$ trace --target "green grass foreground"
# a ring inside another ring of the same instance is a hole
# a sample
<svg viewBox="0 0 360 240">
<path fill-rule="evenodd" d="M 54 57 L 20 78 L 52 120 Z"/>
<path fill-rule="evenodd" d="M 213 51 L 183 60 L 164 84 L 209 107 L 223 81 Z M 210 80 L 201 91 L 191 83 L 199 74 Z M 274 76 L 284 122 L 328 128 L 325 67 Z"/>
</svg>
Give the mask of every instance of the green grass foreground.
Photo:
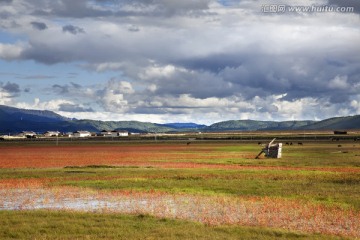
<svg viewBox="0 0 360 240">
<path fill-rule="evenodd" d="M 347 239 L 339 237 L 315 234 L 307 234 L 278 230 L 274 230 L 252 227 L 228 226 L 208 226 L 198 223 L 176 220 L 160 219 L 145 215 L 130 215 L 87 213 L 70 212 L 34 211 L 0 211 L 0 239 L 88 239 L 193 239 L 320 239 L 328 240 L 337 239 Z"/>
</svg>

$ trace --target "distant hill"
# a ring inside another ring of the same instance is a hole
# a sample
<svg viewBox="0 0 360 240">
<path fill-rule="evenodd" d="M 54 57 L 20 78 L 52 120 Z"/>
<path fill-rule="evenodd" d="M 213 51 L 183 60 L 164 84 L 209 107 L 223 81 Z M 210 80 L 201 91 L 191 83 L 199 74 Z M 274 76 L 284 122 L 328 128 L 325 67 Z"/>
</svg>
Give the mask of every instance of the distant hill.
<svg viewBox="0 0 360 240">
<path fill-rule="evenodd" d="M 172 128 L 168 127 L 157 124 L 147 122 L 131 121 L 106 121 L 84 120 L 78 120 L 77 123 L 88 126 L 99 131 L 104 130 L 126 130 L 132 132 L 165 132 L 175 130 Z"/>
<path fill-rule="evenodd" d="M 55 130 L 63 132 L 71 132 L 79 130 L 87 130 L 93 132 L 99 132 L 103 130 L 126 130 L 132 132 L 157 132 L 196 131 L 200 130 L 203 132 L 228 131 L 246 131 L 269 130 L 337 130 L 360 129 L 360 115 L 343 117 L 332 118 L 320 121 L 280 121 L 282 122 L 270 121 L 242 120 L 234 120 L 215 123 L 209 126 L 192 123 L 173 123 L 159 124 L 147 122 L 131 121 L 110 121 L 80 120 L 67 118 L 55 113 L 51 111 L 29 110 L 16 108 L 0 105 L 0 134 L 15 133 L 28 130 L 39 132 L 45 132 L 51 130 Z"/>
<path fill-rule="evenodd" d="M 360 129 L 360 115 L 356 115 L 354 116 L 338 117 L 327 119 L 313 123 L 313 124 L 301 127 L 299 128 L 301 129 L 316 130 L 330 130 L 341 129 L 345 130 L 350 129 Z"/>
<path fill-rule="evenodd" d="M 167 123 L 165 124 L 158 124 L 158 125 L 167 127 L 177 129 L 202 129 L 208 126 L 199 124 L 193 123 Z"/>
<path fill-rule="evenodd" d="M 337 130 L 360 129 L 360 115 L 356 115 L 354 116 L 338 117 L 327 119 L 320 121 L 284 121 L 280 122 L 272 121 L 241 120 L 234 120 L 215 123 L 209 126 L 204 128 L 204 131 L 246 131 L 269 130 Z"/>
<path fill-rule="evenodd" d="M 205 131 L 230 131 L 234 130 L 239 131 L 246 131 L 267 130 L 293 130 L 313 124 L 316 121 L 285 121 L 281 122 L 269 121 L 244 120 L 243 120 L 231 120 L 229 121 L 219 122 L 204 128 Z"/>
<path fill-rule="evenodd" d="M 339 130 L 360 129 L 360 115 L 354 115 L 356 116 L 339 117 L 327 119 L 320 121 L 284 121 L 280 122 L 270 121 L 241 120 L 236 120 L 220 122 L 216 123 L 204 128 L 204 131 L 246 131 L 269 130 Z"/>
<path fill-rule="evenodd" d="M 32 110 L 22 109 L 0 105 L 0 134 L 15 133 L 29 130 L 37 132 L 45 132 L 51 130 L 55 130 L 63 132 L 71 132 L 79 130 L 85 130 L 93 132 L 98 132 L 104 130 L 126 130 L 132 132 L 161 132 L 176 131 L 178 130 L 164 125 L 146 122 L 132 121 L 107 121 L 85 120 L 70 119 L 62 116 L 51 111 Z"/>
<path fill-rule="evenodd" d="M 52 111 L 42 110 L 32 110 L 22 109 L 0 105 L 0 114 L 1 120 L 12 121 L 21 121 L 42 122 L 58 122 L 67 121 L 71 119 L 69 119 L 53 112 Z"/>
<path fill-rule="evenodd" d="M 37 131 L 58 130 L 56 129 L 67 130 L 72 128 L 70 123 L 71 119 L 66 118 L 60 115 L 50 111 L 30 110 L 16 108 L 0 105 L 0 133 L 15 133 L 28 130 Z"/>
</svg>

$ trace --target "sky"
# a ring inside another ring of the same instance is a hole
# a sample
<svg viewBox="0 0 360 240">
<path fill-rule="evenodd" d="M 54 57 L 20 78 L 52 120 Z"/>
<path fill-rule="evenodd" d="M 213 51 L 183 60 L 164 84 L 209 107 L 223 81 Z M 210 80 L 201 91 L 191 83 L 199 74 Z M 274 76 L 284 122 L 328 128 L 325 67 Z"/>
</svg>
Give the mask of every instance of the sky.
<svg viewBox="0 0 360 240">
<path fill-rule="evenodd" d="M 130 120 L 161 123 L 178 122 L 192 122 L 207 124 L 228 120 L 252 119 L 257 120 L 319 120 L 332 117 L 360 114 L 360 1 L 354 0 L 124 0 L 0 0 L 0 105 L 29 109 L 50 110 L 71 118 L 121 121 Z"/>
</svg>

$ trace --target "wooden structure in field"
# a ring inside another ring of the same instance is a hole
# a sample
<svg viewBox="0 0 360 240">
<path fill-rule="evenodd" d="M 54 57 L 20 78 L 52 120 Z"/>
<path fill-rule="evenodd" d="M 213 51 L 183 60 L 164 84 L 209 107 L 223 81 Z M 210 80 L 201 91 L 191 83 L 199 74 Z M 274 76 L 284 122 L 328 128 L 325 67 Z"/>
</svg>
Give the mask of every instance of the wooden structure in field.
<svg viewBox="0 0 360 240">
<path fill-rule="evenodd" d="M 282 156 L 282 143 L 278 143 L 276 144 L 272 143 L 277 139 L 275 137 L 270 143 L 265 146 L 256 157 L 255 159 L 258 159 L 263 152 L 267 158 L 281 158 Z"/>
</svg>

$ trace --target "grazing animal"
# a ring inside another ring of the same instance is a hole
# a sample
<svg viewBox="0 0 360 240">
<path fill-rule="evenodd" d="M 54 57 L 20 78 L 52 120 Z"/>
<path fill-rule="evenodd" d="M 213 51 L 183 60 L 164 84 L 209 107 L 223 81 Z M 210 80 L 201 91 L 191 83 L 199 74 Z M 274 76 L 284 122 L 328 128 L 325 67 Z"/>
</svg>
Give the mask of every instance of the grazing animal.
<svg viewBox="0 0 360 240">
<path fill-rule="evenodd" d="M 286 141 L 285 145 L 289 145 L 288 141 L 287 143 Z"/>
<path fill-rule="evenodd" d="M 338 147 L 342 147 L 342 145 L 338 145 Z"/>
<path fill-rule="evenodd" d="M 303 145 L 303 143 L 302 142 L 298 142 L 298 145 Z"/>
<path fill-rule="evenodd" d="M 261 145 L 263 143 L 259 142 L 258 141 L 258 145 Z"/>
<path fill-rule="evenodd" d="M 292 141 L 291 143 L 290 141 L 290 145 L 293 145 Z"/>
<path fill-rule="evenodd" d="M 192 142 L 187 142 L 187 145 L 190 145 L 191 143 Z"/>
</svg>

